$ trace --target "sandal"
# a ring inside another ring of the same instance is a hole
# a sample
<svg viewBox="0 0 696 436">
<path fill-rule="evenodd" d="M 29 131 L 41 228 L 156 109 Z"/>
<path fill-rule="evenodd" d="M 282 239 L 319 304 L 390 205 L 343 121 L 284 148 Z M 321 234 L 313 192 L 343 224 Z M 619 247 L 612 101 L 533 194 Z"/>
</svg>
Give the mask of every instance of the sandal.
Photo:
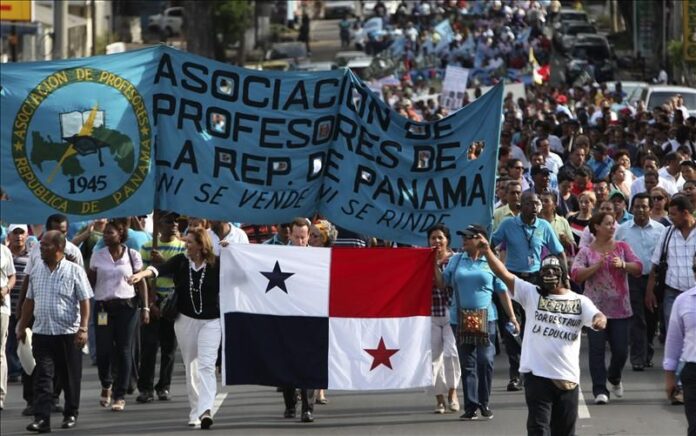
<svg viewBox="0 0 696 436">
<path fill-rule="evenodd" d="M 105 408 L 109 406 L 111 403 L 111 395 L 112 393 L 111 388 L 102 388 L 99 402 L 100 406 Z"/>
<path fill-rule="evenodd" d="M 123 399 L 118 399 L 120 400 L 115 400 L 112 406 L 111 410 L 115 412 L 119 412 L 124 410 L 125 406 L 125 400 Z"/>
</svg>

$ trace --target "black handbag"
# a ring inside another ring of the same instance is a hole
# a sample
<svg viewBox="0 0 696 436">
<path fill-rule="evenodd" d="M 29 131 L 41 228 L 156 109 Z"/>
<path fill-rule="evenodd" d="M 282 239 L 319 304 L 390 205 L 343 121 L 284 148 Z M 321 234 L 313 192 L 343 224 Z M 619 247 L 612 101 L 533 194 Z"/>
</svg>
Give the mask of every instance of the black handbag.
<svg viewBox="0 0 696 436">
<path fill-rule="evenodd" d="M 173 290 L 161 301 L 160 306 L 160 314 L 162 318 L 172 321 L 175 321 L 179 315 L 178 306 L 178 295 L 175 289 L 171 289 Z"/>
<path fill-rule="evenodd" d="M 673 225 L 668 231 L 661 247 L 660 258 L 658 265 L 655 268 L 655 278 L 654 293 L 658 302 L 662 302 L 664 296 L 666 284 L 666 275 L 668 267 L 668 263 L 667 263 L 669 243 L 675 230 Z"/>
</svg>

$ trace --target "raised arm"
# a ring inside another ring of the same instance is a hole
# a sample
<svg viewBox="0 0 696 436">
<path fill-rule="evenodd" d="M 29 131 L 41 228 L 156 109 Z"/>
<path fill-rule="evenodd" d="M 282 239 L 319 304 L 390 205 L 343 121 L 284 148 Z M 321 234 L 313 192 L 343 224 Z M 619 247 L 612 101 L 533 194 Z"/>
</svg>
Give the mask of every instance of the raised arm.
<svg viewBox="0 0 696 436">
<path fill-rule="evenodd" d="M 479 246 L 483 255 L 485 256 L 491 269 L 498 278 L 500 278 L 507 287 L 511 295 L 514 295 L 514 287 L 515 275 L 509 272 L 502 262 L 493 251 L 488 241 L 483 238 L 479 238 Z"/>
</svg>

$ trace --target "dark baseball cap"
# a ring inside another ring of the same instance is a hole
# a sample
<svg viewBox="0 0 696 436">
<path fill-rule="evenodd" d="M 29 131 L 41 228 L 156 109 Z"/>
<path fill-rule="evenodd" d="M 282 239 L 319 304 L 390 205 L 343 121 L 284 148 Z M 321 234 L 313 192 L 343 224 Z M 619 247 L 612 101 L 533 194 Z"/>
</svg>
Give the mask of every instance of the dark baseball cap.
<svg viewBox="0 0 696 436">
<path fill-rule="evenodd" d="M 607 149 L 605 145 L 600 143 L 596 143 L 598 144 L 594 144 L 591 148 L 592 151 L 597 152 L 606 153 L 607 151 Z"/>
<path fill-rule="evenodd" d="M 464 229 L 456 232 L 458 235 L 465 236 L 471 236 L 480 234 L 487 239 L 488 237 L 486 229 L 482 225 L 473 224 L 468 226 Z"/>
<path fill-rule="evenodd" d="M 552 171 L 548 168 L 542 165 L 536 165 L 531 168 L 530 172 L 531 176 L 534 176 L 541 173 L 545 173 L 546 175 L 550 175 Z"/>
</svg>

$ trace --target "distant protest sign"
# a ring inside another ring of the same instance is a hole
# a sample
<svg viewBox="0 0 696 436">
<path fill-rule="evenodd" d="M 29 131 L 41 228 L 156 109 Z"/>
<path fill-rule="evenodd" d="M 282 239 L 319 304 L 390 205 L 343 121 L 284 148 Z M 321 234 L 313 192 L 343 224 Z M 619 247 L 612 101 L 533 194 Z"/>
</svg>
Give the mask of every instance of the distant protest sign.
<svg viewBox="0 0 696 436">
<path fill-rule="evenodd" d="M 312 216 L 316 211 L 335 223 L 360 233 L 412 244 L 424 244 L 426 228 L 440 221 L 456 229 L 473 222 L 488 224 L 491 218 L 503 89 L 501 85 L 453 115 L 434 123 L 415 123 L 396 114 L 347 69 L 316 73 L 250 71 L 161 46 L 132 52 L 90 58 L 28 64 L 6 64 L 0 72 L 2 121 L 2 186 L 10 198 L 1 204 L 1 218 L 7 222 L 41 223 L 51 213 L 61 212 L 76 220 L 143 214 L 157 207 L 192 216 L 259 224 L 286 222 L 297 216 Z"/>
<path fill-rule="evenodd" d="M 466 94 L 469 71 L 468 69 L 460 67 L 448 65 L 445 71 L 440 104 L 444 107 L 451 111 L 457 110 L 461 108 L 463 104 L 464 97 Z"/>
</svg>

